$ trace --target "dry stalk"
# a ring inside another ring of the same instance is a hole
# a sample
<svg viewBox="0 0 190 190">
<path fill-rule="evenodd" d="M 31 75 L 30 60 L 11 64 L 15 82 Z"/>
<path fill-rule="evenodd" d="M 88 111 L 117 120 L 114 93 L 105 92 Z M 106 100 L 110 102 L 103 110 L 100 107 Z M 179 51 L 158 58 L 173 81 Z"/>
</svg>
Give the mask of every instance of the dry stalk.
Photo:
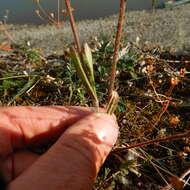
<svg viewBox="0 0 190 190">
<path fill-rule="evenodd" d="M 110 98 L 112 94 L 112 92 L 114 89 L 114 84 L 116 76 L 116 68 L 118 59 L 118 55 L 120 46 L 120 43 L 122 35 L 122 28 L 124 23 L 126 10 L 126 0 L 120 0 L 120 10 L 119 14 L 117 30 L 114 49 L 114 54 L 112 62 L 111 71 L 109 87 L 108 93 L 108 97 Z"/>
<path fill-rule="evenodd" d="M 150 73 L 148 73 L 148 76 L 149 82 L 157 98 L 157 100 L 156 101 L 161 103 L 162 105 L 162 106 L 158 113 L 155 115 L 150 123 L 152 127 L 153 128 L 158 125 L 159 121 L 160 123 L 161 118 L 163 115 L 167 110 L 170 104 L 170 102 L 172 99 L 171 95 L 173 91 L 175 86 L 179 83 L 179 81 L 177 77 L 172 77 L 170 82 L 170 86 L 166 93 L 164 94 L 166 95 L 162 95 L 158 94 L 154 85 L 154 82 L 152 81 Z M 162 98 L 165 98 L 165 100 L 160 99 Z"/>
<path fill-rule="evenodd" d="M 160 123 L 161 118 L 168 108 L 170 103 L 170 101 L 165 102 L 167 103 L 163 103 L 161 108 L 157 114 L 152 118 L 152 122 L 151 120 L 152 126 L 153 128 L 158 125 L 159 121 Z"/>
<path fill-rule="evenodd" d="M 37 10 L 36 8 L 35 13 L 42 21 L 47 22 L 54 25 L 59 28 L 60 24 L 59 14 L 60 4 L 59 0 L 56 2 L 58 3 L 57 6 L 58 7 L 57 20 L 55 18 L 53 13 L 50 13 L 43 8 L 40 3 L 40 0 L 34 0 L 35 4 L 36 2 Z"/>
<path fill-rule="evenodd" d="M 75 22 L 72 12 L 73 8 L 71 6 L 70 0 L 65 0 L 65 3 L 68 13 L 71 26 L 74 38 L 77 48 L 78 53 L 82 52 L 80 51 L 82 50 L 80 41 L 78 32 Z"/>
<path fill-rule="evenodd" d="M 168 137 L 155 139 L 139 143 L 137 143 L 133 145 L 126 146 L 126 147 L 117 148 L 113 151 L 121 151 L 135 148 L 144 146 L 156 143 L 168 141 L 171 141 L 180 139 L 190 137 L 190 130 L 185 133 L 180 134 L 171 136 Z"/>
<path fill-rule="evenodd" d="M 8 31 L 6 27 L 6 23 L 5 25 L 1 20 L 0 22 L 0 26 L 7 37 L 12 43 L 16 43 L 16 42 Z"/>
</svg>

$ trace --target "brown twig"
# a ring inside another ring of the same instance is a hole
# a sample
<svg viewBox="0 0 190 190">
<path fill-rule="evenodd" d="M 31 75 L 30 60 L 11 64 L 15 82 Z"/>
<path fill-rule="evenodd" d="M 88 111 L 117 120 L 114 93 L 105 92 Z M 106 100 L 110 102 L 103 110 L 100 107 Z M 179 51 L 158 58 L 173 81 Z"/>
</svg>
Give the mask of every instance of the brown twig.
<svg viewBox="0 0 190 190">
<path fill-rule="evenodd" d="M 34 0 L 35 4 L 36 2 L 37 9 L 35 10 L 35 14 L 43 21 L 47 22 L 51 24 L 53 24 L 58 27 L 59 27 L 60 23 L 57 19 L 57 22 L 54 18 L 54 16 L 44 9 L 41 5 L 40 0 Z M 58 6 L 59 8 L 59 5 Z"/>
<path fill-rule="evenodd" d="M 74 38 L 77 48 L 78 53 L 80 53 L 82 49 L 81 50 L 81 46 L 80 42 L 77 28 L 75 22 L 72 12 L 73 9 L 72 8 L 70 2 L 70 0 L 65 0 L 65 3 L 68 13 L 71 26 Z"/>
<path fill-rule="evenodd" d="M 120 46 L 120 43 L 122 35 L 122 27 L 124 23 L 125 18 L 126 6 L 126 0 L 120 0 L 120 11 L 118 21 L 117 31 L 116 35 L 114 52 L 113 60 L 112 61 L 111 74 L 108 93 L 108 97 L 110 98 L 113 90 L 114 88 L 114 84 L 116 76 L 116 68 L 118 59 L 118 55 Z"/>
<path fill-rule="evenodd" d="M 156 143 L 162 142 L 175 140 L 183 138 L 188 137 L 190 136 L 190 130 L 185 133 L 180 134 L 171 136 L 169 137 L 155 139 L 143 142 L 138 143 L 133 145 L 126 146 L 126 147 L 117 148 L 113 151 L 121 151 L 130 149 L 144 146 Z"/>
<path fill-rule="evenodd" d="M 16 42 L 8 31 L 6 27 L 6 23 L 5 25 L 1 20 L 0 22 L 0 26 L 1 26 L 3 31 L 7 37 L 12 43 L 16 43 Z"/>
</svg>

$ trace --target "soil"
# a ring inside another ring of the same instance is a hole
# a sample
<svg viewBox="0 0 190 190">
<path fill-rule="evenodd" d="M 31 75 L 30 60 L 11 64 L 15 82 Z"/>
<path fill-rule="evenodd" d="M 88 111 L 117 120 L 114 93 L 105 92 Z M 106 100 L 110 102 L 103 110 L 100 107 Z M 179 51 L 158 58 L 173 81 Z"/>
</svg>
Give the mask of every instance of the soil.
<svg viewBox="0 0 190 190">
<path fill-rule="evenodd" d="M 190 50 L 190 27 L 189 23 L 190 17 L 190 4 L 187 4 L 177 7 L 165 9 L 158 9 L 154 11 L 150 10 L 142 11 L 132 11 L 127 13 L 125 29 L 124 30 L 124 38 L 129 41 L 136 42 L 140 45 L 159 46 L 165 49 L 173 48 L 174 50 L 179 51 Z M 30 42 L 31 46 L 37 48 L 41 49 L 45 54 L 51 54 L 54 52 L 61 53 L 66 45 L 73 42 L 72 34 L 68 23 L 64 22 L 59 29 L 51 25 L 6 25 L 7 30 L 15 42 L 21 44 L 26 42 Z M 116 29 L 117 23 L 117 15 L 114 15 L 107 18 L 102 18 L 98 20 L 87 20 L 78 22 L 78 27 L 80 32 L 80 36 L 82 41 L 87 41 L 92 38 L 96 37 L 100 39 L 110 39 L 113 35 Z M 5 34 L 5 32 L 1 32 L 0 35 L 0 44 L 7 44 L 9 40 Z"/>
</svg>

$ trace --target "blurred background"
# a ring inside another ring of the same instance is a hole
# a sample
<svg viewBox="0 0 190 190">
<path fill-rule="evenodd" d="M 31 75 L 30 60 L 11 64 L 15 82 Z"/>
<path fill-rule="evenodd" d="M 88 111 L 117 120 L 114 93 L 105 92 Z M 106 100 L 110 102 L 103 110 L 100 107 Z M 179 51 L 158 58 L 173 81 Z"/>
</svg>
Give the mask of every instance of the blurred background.
<svg viewBox="0 0 190 190">
<path fill-rule="evenodd" d="M 6 20 L 6 23 L 15 24 L 44 24 L 44 22 L 39 19 L 35 13 L 35 11 L 37 8 L 35 1 L 36 0 L 1 0 L 0 5 L 0 20 Z M 71 0 L 72 6 L 78 11 L 74 11 L 75 16 L 78 20 L 89 19 L 95 19 L 108 16 L 114 14 L 118 13 L 119 4 L 119 0 L 76 0 Z M 60 12 L 64 7 L 63 0 L 40 0 L 40 3 L 44 10 L 50 13 L 57 15 L 57 11 L 59 8 Z M 152 0 L 127 0 L 127 9 L 130 11 L 134 10 L 138 10 L 151 9 L 152 7 Z M 155 0 L 157 8 L 162 8 L 165 0 Z M 59 7 L 57 6 L 58 2 L 60 5 Z M 61 14 L 64 18 L 63 14 Z"/>
</svg>

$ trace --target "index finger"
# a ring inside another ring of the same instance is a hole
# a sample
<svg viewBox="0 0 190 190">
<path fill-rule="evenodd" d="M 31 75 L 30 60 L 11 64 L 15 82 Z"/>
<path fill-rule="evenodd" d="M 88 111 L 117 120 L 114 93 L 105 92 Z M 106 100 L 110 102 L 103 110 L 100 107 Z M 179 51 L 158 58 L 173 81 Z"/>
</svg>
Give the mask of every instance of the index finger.
<svg viewBox="0 0 190 190">
<path fill-rule="evenodd" d="M 55 106 L 33 107 L 24 107 L 12 107 L 0 108 L 0 145 L 1 149 L 0 151 L 0 155 L 3 155 L 11 153 L 13 148 L 20 148 L 24 146 L 33 145 L 38 144 L 38 145 L 46 142 L 53 141 L 59 137 L 68 127 L 73 124 L 77 121 L 86 116 L 92 112 L 90 108 L 79 107 L 65 106 L 67 107 L 59 106 Z"/>
</svg>

